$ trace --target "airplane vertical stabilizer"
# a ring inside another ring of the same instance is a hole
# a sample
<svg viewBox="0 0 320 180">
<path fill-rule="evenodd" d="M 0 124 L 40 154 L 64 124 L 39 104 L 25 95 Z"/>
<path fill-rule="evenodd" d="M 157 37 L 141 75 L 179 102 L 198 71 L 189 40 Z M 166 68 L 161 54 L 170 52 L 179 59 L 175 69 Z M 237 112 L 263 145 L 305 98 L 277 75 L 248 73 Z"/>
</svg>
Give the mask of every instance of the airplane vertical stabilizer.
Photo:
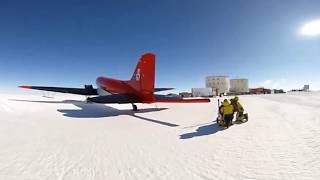
<svg viewBox="0 0 320 180">
<path fill-rule="evenodd" d="M 148 102 L 148 101 L 152 102 L 154 101 L 154 97 L 153 95 L 154 91 L 155 73 L 155 55 L 151 53 L 147 53 L 143 55 L 142 56 L 137 65 L 132 77 L 130 81 L 130 85 L 138 92 L 139 92 L 139 96 L 145 101 Z"/>
</svg>

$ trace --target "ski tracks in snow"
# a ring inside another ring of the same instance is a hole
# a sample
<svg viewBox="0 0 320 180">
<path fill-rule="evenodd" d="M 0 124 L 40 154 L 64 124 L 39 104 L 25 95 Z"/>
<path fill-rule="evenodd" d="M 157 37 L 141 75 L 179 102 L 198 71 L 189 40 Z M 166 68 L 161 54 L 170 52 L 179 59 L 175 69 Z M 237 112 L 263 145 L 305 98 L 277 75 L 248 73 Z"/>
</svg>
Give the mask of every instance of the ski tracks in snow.
<svg viewBox="0 0 320 180">
<path fill-rule="evenodd" d="M 6 101 L 2 100 L 0 100 L 0 112 L 1 110 L 8 113 L 13 113 L 14 111 L 7 103 Z"/>
</svg>

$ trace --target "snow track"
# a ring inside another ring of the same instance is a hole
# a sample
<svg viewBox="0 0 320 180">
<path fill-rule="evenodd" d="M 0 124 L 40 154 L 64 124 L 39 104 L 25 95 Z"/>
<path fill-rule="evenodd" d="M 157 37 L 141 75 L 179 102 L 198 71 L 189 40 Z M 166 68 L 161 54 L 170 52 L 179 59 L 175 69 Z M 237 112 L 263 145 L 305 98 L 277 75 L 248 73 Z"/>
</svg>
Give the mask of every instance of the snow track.
<svg viewBox="0 0 320 180">
<path fill-rule="evenodd" d="M 167 180 L 188 179 L 192 180 L 233 179 L 306 179 L 315 180 L 320 177 L 320 93 L 294 93 L 292 94 L 248 96 L 241 96 L 240 100 L 249 114 L 250 120 L 246 123 L 233 126 L 226 130 L 222 130 L 213 122 L 217 113 L 216 100 L 207 104 L 158 104 L 159 109 L 152 105 L 137 105 L 141 110 L 134 114 L 130 111 L 132 105 L 111 105 L 87 104 L 80 101 L 83 97 L 73 96 L 58 97 L 51 99 L 35 96 L 9 95 L 0 95 L 0 179 L 42 179 L 54 180 L 85 179 L 93 180 L 114 179 L 162 179 Z"/>
</svg>

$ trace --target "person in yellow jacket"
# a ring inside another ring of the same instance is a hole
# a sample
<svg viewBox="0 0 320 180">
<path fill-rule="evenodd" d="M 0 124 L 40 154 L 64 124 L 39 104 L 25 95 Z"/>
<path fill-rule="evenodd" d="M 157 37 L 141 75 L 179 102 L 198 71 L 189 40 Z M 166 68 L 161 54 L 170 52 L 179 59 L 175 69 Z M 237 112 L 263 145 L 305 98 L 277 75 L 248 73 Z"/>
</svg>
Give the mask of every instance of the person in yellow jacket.
<svg viewBox="0 0 320 180">
<path fill-rule="evenodd" d="M 224 126 L 228 128 L 232 123 L 234 111 L 233 107 L 226 98 L 222 103 L 222 104 L 219 108 L 220 117 L 220 121 L 218 121 L 219 124 Z"/>
<path fill-rule="evenodd" d="M 239 101 L 239 97 L 236 96 L 234 99 L 231 99 L 231 104 L 233 105 L 234 111 L 235 113 L 236 111 L 236 122 L 244 122 L 248 120 L 248 118 L 247 114 L 244 114 L 244 109 L 240 102 Z"/>
</svg>

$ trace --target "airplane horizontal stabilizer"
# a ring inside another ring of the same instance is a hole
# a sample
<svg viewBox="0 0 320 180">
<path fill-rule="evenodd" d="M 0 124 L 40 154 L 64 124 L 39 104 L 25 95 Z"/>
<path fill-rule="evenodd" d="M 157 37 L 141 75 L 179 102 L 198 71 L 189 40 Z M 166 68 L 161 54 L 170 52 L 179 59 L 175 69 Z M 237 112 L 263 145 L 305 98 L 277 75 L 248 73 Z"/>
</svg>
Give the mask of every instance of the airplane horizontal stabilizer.
<svg viewBox="0 0 320 180">
<path fill-rule="evenodd" d="M 154 88 L 154 92 L 165 91 L 169 90 L 173 90 L 175 88 Z"/>
</svg>

